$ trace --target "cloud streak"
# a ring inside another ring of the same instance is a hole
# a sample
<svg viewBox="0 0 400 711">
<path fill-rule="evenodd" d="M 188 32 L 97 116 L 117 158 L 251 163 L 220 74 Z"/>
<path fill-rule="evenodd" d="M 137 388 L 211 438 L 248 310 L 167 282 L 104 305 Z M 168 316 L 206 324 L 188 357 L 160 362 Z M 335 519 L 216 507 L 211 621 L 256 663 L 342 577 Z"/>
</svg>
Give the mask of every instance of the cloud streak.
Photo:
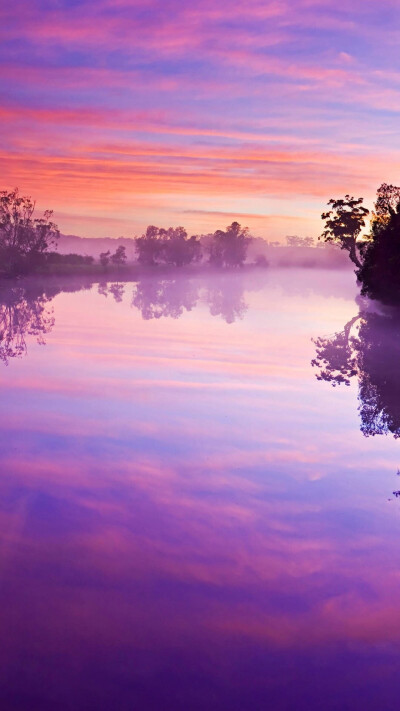
<svg viewBox="0 0 400 711">
<path fill-rule="evenodd" d="M 260 229 L 258 214 L 282 214 L 281 226 L 262 226 L 268 231 L 290 229 L 285 214 L 304 219 L 304 203 L 315 234 L 322 205 L 333 194 L 351 190 L 372 197 L 375 186 L 384 180 L 396 182 L 399 166 L 396 128 L 400 106 L 397 73 L 392 71 L 396 40 L 396 3 L 356 3 L 344 8 L 326 0 L 285 2 L 251 2 L 242 8 L 227 0 L 218 5 L 202 0 L 194 8 L 171 0 L 163 4 L 157 0 L 142 2 L 60 3 L 52 10 L 47 4 L 19 1 L 1 11 L 3 47 L 0 51 L 3 136 L 1 146 L 4 188 L 15 184 L 65 215 L 75 204 L 94 220 L 81 226 L 84 234 L 98 234 L 97 218 L 113 216 L 132 221 L 132 229 L 141 231 L 148 221 L 163 222 L 170 216 L 178 223 L 187 218 L 189 228 L 198 231 L 210 225 L 200 215 L 230 214 L 229 196 L 240 196 L 239 213 L 255 215 L 253 227 Z M 130 206 L 138 194 L 147 196 L 147 208 L 142 210 Z M 69 219 L 61 217 L 61 228 Z"/>
</svg>

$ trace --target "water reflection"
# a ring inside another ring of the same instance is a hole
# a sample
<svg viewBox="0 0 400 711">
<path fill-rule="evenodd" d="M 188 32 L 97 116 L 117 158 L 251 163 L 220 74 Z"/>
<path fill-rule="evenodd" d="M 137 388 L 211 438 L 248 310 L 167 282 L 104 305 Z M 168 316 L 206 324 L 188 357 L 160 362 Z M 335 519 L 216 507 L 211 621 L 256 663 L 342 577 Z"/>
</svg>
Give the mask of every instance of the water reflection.
<svg viewBox="0 0 400 711">
<path fill-rule="evenodd" d="M 397 439 L 400 435 L 400 311 L 388 309 L 380 312 L 371 310 L 367 303 L 362 303 L 359 313 L 346 323 L 342 330 L 331 336 L 315 338 L 316 356 L 312 361 L 312 366 L 318 369 L 316 378 L 330 383 L 335 387 L 343 384 L 349 386 L 352 379 L 358 381 L 359 410 L 361 422 L 360 428 L 365 436 L 373 436 L 379 434 L 393 434 Z"/>
<path fill-rule="evenodd" d="M 52 297 L 47 296 L 44 292 L 37 288 L 13 287 L 6 289 L 2 289 L 0 293 L 0 360 L 8 366 L 9 359 L 26 355 L 27 351 L 26 336 L 34 336 L 39 344 L 45 344 L 44 335 L 49 333 L 54 325 L 53 311 L 49 306 Z"/>
<path fill-rule="evenodd" d="M 222 318 L 226 323 L 231 324 L 243 318 L 248 308 L 244 295 L 247 288 L 256 289 L 263 285 L 263 277 L 253 272 L 250 280 L 242 276 L 221 275 L 205 278 L 192 278 L 163 276 L 159 278 L 146 277 L 132 284 L 128 283 L 100 281 L 97 285 L 97 293 L 106 298 L 110 295 L 117 304 L 122 302 L 126 294 L 130 300 L 131 306 L 139 311 L 144 320 L 167 318 L 177 319 L 201 304 L 207 304 L 210 315 Z M 3 287 L 0 292 L 0 359 L 7 364 L 11 358 L 27 355 L 27 336 L 34 336 L 40 344 L 45 344 L 44 335 L 50 332 L 55 323 L 52 309 L 49 305 L 53 298 L 60 293 L 77 291 L 94 288 L 94 284 L 85 280 L 74 279 L 63 284 L 48 282 L 44 284 L 31 282 L 27 285 L 8 287 Z"/>
<path fill-rule="evenodd" d="M 97 295 L 98 284 L 80 294 L 59 294 L 54 302 L 57 325 L 38 357 L 33 352 L 13 370 L 0 368 L 0 629 L 0 708 L 9 711 L 132 711 L 230 711 L 393 710 L 398 708 L 398 659 L 400 646 L 398 508 L 386 503 L 387 481 L 381 470 L 393 474 L 398 465 L 397 441 L 392 438 L 362 438 L 350 412 L 351 389 L 342 387 L 334 412 L 329 412 L 330 393 L 310 376 L 311 335 L 351 317 L 354 298 L 342 299 L 347 277 L 322 274 L 320 279 L 306 275 L 270 275 L 260 295 L 248 291 L 257 288 L 256 274 L 234 277 L 221 288 L 226 295 L 237 290 L 249 304 L 248 316 L 229 327 L 224 317 L 210 317 L 209 292 L 218 282 L 192 278 L 164 289 L 167 318 L 145 319 L 131 302 L 139 284 L 102 284 L 107 297 Z M 198 299 L 196 308 L 183 308 L 182 319 L 169 316 L 191 302 L 190 289 Z M 149 310 L 164 310 L 158 284 Z M 46 299 L 62 287 L 46 285 Z M 358 322 L 351 326 L 348 338 L 358 336 Z M 62 291 L 78 289 L 78 282 L 63 285 Z"/>
<path fill-rule="evenodd" d="M 206 299 L 209 306 L 209 311 L 212 316 L 221 316 L 225 322 L 229 324 L 233 323 L 237 320 L 243 318 L 248 308 L 248 306 L 244 299 L 243 286 L 239 281 L 228 282 L 222 276 L 209 284 Z"/>
<path fill-rule="evenodd" d="M 144 279 L 138 282 L 133 288 L 132 306 L 136 307 L 141 313 L 143 320 L 157 319 L 164 317 L 179 318 L 186 311 L 191 311 L 197 304 L 199 297 L 199 286 L 190 279 L 162 278 L 164 279 Z"/>
<path fill-rule="evenodd" d="M 108 284 L 110 283 L 105 281 L 99 283 L 97 290 L 98 294 L 103 296 L 107 298 L 109 294 L 113 297 L 116 303 L 121 303 L 123 299 L 125 291 L 125 283 L 117 282 Z"/>
<path fill-rule="evenodd" d="M 234 278 L 222 275 L 217 275 L 204 280 L 199 280 L 180 278 L 143 279 L 136 284 L 133 291 L 132 306 L 138 308 L 144 320 L 157 319 L 164 317 L 179 318 L 186 312 L 192 311 L 200 302 L 204 302 L 209 308 L 209 313 L 213 316 L 219 316 L 228 324 L 234 323 L 237 319 L 242 319 L 247 310 L 247 305 L 244 298 L 245 282 L 240 276 Z"/>
</svg>

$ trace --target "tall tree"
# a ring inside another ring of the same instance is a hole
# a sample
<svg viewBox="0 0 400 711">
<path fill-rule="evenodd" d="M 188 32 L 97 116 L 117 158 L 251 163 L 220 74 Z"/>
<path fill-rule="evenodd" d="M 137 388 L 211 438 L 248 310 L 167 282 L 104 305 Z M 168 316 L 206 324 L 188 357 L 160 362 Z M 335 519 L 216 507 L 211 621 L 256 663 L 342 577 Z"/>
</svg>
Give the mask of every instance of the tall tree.
<svg viewBox="0 0 400 711">
<path fill-rule="evenodd" d="M 397 207 L 400 201 L 400 187 L 384 183 L 377 189 L 377 196 L 374 208 L 373 218 L 384 222 L 392 214 L 397 211 Z"/>
<path fill-rule="evenodd" d="M 105 268 L 109 265 L 110 257 L 110 250 L 108 250 L 105 252 L 100 253 L 99 257 L 100 263 L 103 268 Z"/>
<path fill-rule="evenodd" d="M 242 228 L 239 223 L 234 222 L 224 230 L 226 231 L 218 230 L 214 233 L 208 247 L 210 265 L 211 264 L 218 267 L 242 267 L 246 259 L 248 246 L 252 239 L 247 228 Z"/>
<path fill-rule="evenodd" d="M 20 271 L 34 265 L 44 253 L 54 246 L 59 236 L 58 226 L 51 220 L 53 212 L 49 210 L 45 211 L 42 217 L 34 217 L 35 204 L 30 197 L 20 195 L 17 188 L 11 191 L 0 191 L 0 255 L 3 266 L 7 272 Z"/>
<path fill-rule="evenodd" d="M 357 249 L 357 240 L 363 227 L 365 226 L 365 220 L 370 211 L 366 208 L 362 206 L 363 198 L 355 198 L 347 194 L 344 198 L 338 199 L 332 199 L 327 202 L 332 208 L 320 216 L 325 222 L 325 228 L 320 237 L 326 242 L 331 243 L 338 244 L 340 248 L 348 251 L 350 258 L 359 269 L 363 266 L 360 260 Z"/>
<path fill-rule="evenodd" d="M 200 240 L 195 236 L 188 238 L 186 230 L 181 226 L 176 228 L 170 228 L 166 230 L 160 230 L 163 237 L 164 246 L 162 252 L 162 258 L 165 263 L 179 267 L 185 266 L 200 259 L 201 253 L 201 249 Z"/>
<path fill-rule="evenodd" d="M 371 221 L 371 229 L 368 238 L 361 247 L 362 265 L 357 275 L 362 284 L 362 293 L 388 303 L 400 303 L 400 297 L 400 188 L 395 186 L 384 183 L 378 189 Z"/>
<path fill-rule="evenodd" d="M 142 265 L 147 266 L 154 266 L 158 263 L 164 247 L 162 230 L 153 225 L 149 225 L 144 233 L 141 237 L 135 238 L 135 244 L 138 262 Z"/>
<path fill-rule="evenodd" d="M 110 258 L 111 261 L 114 266 L 121 266 L 125 264 L 127 260 L 127 258 L 125 246 L 121 245 L 119 246 L 118 246 L 115 252 Z"/>
</svg>

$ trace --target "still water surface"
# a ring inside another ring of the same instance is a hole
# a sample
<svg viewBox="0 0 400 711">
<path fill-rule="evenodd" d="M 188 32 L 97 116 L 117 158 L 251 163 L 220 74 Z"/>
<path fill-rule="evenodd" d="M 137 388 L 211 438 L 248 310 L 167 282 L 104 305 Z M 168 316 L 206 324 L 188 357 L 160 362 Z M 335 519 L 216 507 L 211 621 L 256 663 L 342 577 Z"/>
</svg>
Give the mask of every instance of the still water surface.
<svg viewBox="0 0 400 711">
<path fill-rule="evenodd" d="M 311 367 L 317 348 L 311 339 L 338 333 L 359 313 L 353 274 L 347 271 L 273 270 L 214 278 L 146 279 L 137 284 L 106 284 L 68 293 L 46 285 L 47 301 L 38 285 L 1 289 L 0 522 L 0 622 L 1 626 L 0 707 L 12 711 L 205 711 L 294 711 L 358 709 L 380 711 L 398 708 L 400 652 L 400 501 L 391 493 L 399 487 L 400 444 L 393 435 L 393 401 L 382 434 L 366 437 L 358 393 L 365 383 L 355 372 L 338 388 L 315 377 L 323 365 Z M 377 424 L 385 419 L 385 402 L 375 403 Z M 380 338 L 379 357 L 390 347 Z M 395 392 L 394 373 L 389 390 Z"/>
</svg>

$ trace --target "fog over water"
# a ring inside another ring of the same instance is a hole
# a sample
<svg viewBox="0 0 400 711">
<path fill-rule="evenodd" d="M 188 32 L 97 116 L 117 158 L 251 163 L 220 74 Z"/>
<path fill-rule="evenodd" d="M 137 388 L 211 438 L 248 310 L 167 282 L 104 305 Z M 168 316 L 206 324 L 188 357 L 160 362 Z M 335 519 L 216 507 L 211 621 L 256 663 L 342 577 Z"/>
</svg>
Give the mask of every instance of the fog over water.
<svg viewBox="0 0 400 711">
<path fill-rule="evenodd" d="M 86 279 L 25 280 L 0 289 L 0 529 L 1 601 L 0 702 L 5 710 L 78 711 L 229 710 L 396 709 L 398 705 L 398 661 L 400 649 L 399 576 L 400 502 L 393 493 L 398 490 L 400 411 L 400 324 L 396 315 L 360 299 L 352 270 L 286 269 L 244 270 L 235 274 L 174 276 L 166 273 L 132 282 L 93 283 Z"/>
</svg>

